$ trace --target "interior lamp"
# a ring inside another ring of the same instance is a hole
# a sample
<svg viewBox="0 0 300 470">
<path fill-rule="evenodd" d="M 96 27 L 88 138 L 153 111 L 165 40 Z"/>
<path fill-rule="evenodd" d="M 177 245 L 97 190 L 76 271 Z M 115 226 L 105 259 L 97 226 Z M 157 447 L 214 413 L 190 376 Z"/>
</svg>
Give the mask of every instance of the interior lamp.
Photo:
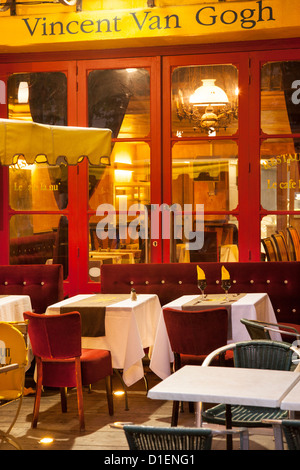
<svg viewBox="0 0 300 470">
<path fill-rule="evenodd" d="M 199 87 L 190 95 L 187 106 L 185 103 L 181 89 L 178 93 L 179 97 L 176 102 L 177 106 L 177 115 L 180 121 L 183 119 L 187 119 L 202 131 L 206 131 L 210 135 L 215 135 L 215 131 L 221 128 L 226 129 L 232 120 L 237 118 L 237 108 L 230 104 L 228 97 L 223 89 L 215 85 L 215 79 L 202 79 L 202 86 Z"/>
<path fill-rule="evenodd" d="M 202 79 L 203 85 L 196 89 L 194 93 L 190 96 L 189 101 L 192 105 L 196 107 L 205 106 L 205 107 L 210 106 L 220 106 L 228 104 L 229 102 L 228 98 L 225 92 L 219 87 L 215 85 L 215 79 Z"/>
<path fill-rule="evenodd" d="M 20 104 L 24 104 L 28 103 L 29 97 L 29 93 L 28 82 L 22 81 L 19 83 L 18 92 L 18 103 Z"/>
</svg>

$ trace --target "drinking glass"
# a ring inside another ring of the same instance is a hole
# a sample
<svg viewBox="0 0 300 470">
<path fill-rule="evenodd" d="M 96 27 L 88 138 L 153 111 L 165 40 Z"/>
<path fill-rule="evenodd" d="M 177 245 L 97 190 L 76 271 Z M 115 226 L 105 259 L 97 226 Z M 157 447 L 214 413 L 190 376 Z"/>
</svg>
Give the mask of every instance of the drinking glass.
<svg viewBox="0 0 300 470">
<path fill-rule="evenodd" d="M 204 300 L 204 291 L 207 286 L 207 283 L 206 279 L 201 279 L 203 280 L 198 280 L 198 287 L 201 291 L 202 296 L 202 300 Z"/>
<path fill-rule="evenodd" d="M 228 292 L 231 287 L 231 283 L 230 279 L 226 279 L 221 281 L 221 285 L 223 289 L 225 292 L 225 297 L 226 301 L 229 301 Z"/>
</svg>

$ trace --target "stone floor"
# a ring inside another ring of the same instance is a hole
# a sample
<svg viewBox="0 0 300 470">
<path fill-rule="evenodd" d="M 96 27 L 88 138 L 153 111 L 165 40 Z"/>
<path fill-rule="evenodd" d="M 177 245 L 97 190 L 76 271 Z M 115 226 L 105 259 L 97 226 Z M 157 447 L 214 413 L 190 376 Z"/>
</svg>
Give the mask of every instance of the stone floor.
<svg viewBox="0 0 300 470">
<path fill-rule="evenodd" d="M 45 390 L 42 397 L 38 425 L 36 429 L 31 429 L 31 422 L 34 399 L 34 393 L 24 397 L 21 412 L 12 433 L 18 440 L 24 450 L 84 450 L 125 451 L 129 449 L 123 430 L 113 426 L 113 422 L 128 422 L 156 426 L 170 426 L 170 420 L 172 403 L 147 398 L 144 381 L 141 381 L 128 389 L 128 396 L 129 410 L 125 410 L 124 396 L 114 398 L 114 417 L 108 415 L 104 383 L 100 382 L 93 387 L 91 392 L 84 390 L 84 401 L 86 429 L 83 433 L 79 431 L 79 423 L 77 414 L 76 389 L 70 390 L 68 394 L 68 412 L 62 415 L 60 407 L 60 395 L 58 390 L 52 389 Z M 250 431 L 250 450 L 275 450 L 272 429 L 255 429 Z M 179 426 L 194 427 L 194 416 L 185 404 L 184 410 L 179 417 Z M 16 405 L 12 404 L 1 409 L 1 429 L 5 429 L 13 414 Z M 218 437 L 213 440 L 213 450 L 226 450 L 226 439 Z M 152 372 L 147 373 L 150 389 L 159 380 Z M 40 440 L 45 437 L 53 437 L 53 444 L 41 444 Z M 113 382 L 114 390 L 121 389 L 118 377 L 114 377 Z M 237 438 L 234 442 L 234 449 L 239 450 L 239 442 Z M 1 449 L 12 449 L 4 443 Z M 33 383 L 28 383 L 28 378 L 26 385 L 35 387 Z"/>
</svg>

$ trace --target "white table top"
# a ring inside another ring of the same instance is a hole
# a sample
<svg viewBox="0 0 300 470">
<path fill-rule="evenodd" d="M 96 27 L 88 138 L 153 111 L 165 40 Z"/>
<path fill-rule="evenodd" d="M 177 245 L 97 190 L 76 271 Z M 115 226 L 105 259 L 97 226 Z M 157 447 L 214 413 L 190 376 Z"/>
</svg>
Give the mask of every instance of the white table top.
<svg viewBox="0 0 300 470">
<path fill-rule="evenodd" d="M 31 300 L 29 296 L 25 295 L 9 295 L 5 296 L 0 296 L 0 321 L 8 322 L 17 321 L 24 321 L 23 313 L 27 311 L 32 311 Z M 28 345 L 27 343 L 28 351 L 28 364 L 26 370 L 30 368 L 31 363 L 33 359 L 33 356 L 29 339 L 28 337 Z"/>
<path fill-rule="evenodd" d="M 300 409 L 300 383 L 297 383 L 293 388 L 285 397 L 282 401 L 280 408 L 284 410 L 299 411 Z"/>
<path fill-rule="evenodd" d="M 119 369 L 123 369 L 123 379 L 127 386 L 131 385 L 142 378 L 144 374 L 142 359 L 144 356 L 144 348 L 153 346 L 161 310 L 160 302 L 157 295 L 151 294 L 138 294 L 136 302 L 129 299 L 117 302 L 106 307 L 105 324 L 105 337 L 82 337 L 82 348 L 105 349 L 111 352 L 113 368 Z M 76 301 L 89 297 L 94 294 L 82 294 L 64 300 L 48 307 L 45 314 L 60 314 L 60 308 Z"/>
<path fill-rule="evenodd" d="M 26 311 L 32 311 L 31 300 L 29 296 L 25 295 L 9 295 L 5 296 L 0 296 L 0 321 L 24 321 L 23 314 Z"/>
<path fill-rule="evenodd" d="M 247 341 L 251 339 L 244 325 L 239 321 L 243 318 L 258 320 L 274 323 L 278 323 L 271 303 L 269 297 L 266 293 L 251 293 L 245 295 L 231 304 L 231 312 L 230 329 L 228 341 L 230 342 Z M 174 361 L 174 357 L 171 349 L 165 324 L 162 313 L 158 325 L 156 337 L 153 349 L 150 363 L 150 367 L 159 377 L 163 379 L 170 375 L 170 363 Z M 183 309 L 185 304 L 199 298 L 199 295 L 185 295 L 163 306 L 165 308 Z M 207 309 L 216 307 L 213 301 L 204 301 L 203 303 Z M 272 339 L 277 340 L 281 340 L 281 336 L 277 333 L 273 333 Z M 219 304 L 216 306 L 220 307 L 223 306 Z M 209 295 L 212 299 L 213 294 Z"/>
<path fill-rule="evenodd" d="M 154 387 L 148 393 L 148 397 L 154 399 L 199 402 L 220 403 L 240 405 L 276 407 L 280 406 L 281 402 L 290 390 L 298 383 L 298 391 L 300 388 L 300 373 L 296 372 L 258 369 L 248 369 L 232 367 L 216 367 L 184 366 Z"/>
</svg>

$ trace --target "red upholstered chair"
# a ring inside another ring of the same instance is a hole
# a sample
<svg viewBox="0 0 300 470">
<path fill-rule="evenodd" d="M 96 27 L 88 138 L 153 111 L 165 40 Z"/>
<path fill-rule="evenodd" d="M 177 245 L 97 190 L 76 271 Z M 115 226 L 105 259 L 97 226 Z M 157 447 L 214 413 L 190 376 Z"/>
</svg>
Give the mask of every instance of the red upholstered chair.
<svg viewBox="0 0 300 470">
<path fill-rule="evenodd" d="M 85 429 L 82 385 L 90 385 L 104 378 L 106 379 L 106 385 L 109 414 L 113 415 L 113 405 L 111 381 L 113 372 L 110 352 L 105 350 L 81 349 L 81 320 L 79 312 L 74 312 L 57 315 L 42 315 L 29 312 L 24 312 L 24 319 L 28 321 L 28 332 L 37 367 L 37 386 L 32 423 L 34 429 L 37 425 L 42 386 L 61 388 L 62 396 L 62 411 L 66 411 L 66 398 L 63 393 L 67 387 L 76 387 L 80 425 L 80 431 Z"/>
<path fill-rule="evenodd" d="M 193 311 L 189 311 L 167 308 L 163 308 L 164 319 L 172 351 L 174 352 L 174 371 L 185 365 L 201 365 L 207 356 L 214 350 L 216 345 L 223 346 L 227 343 L 228 323 L 228 314 L 226 308 L 221 308 Z M 177 426 L 178 418 L 179 402 L 173 402 L 172 420 L 170 425 Z M 228 355 L 225 360 L 231 361 L 233 357 Z M 217 366 L 220 361 L 216 361 Z"/>
</svg>

